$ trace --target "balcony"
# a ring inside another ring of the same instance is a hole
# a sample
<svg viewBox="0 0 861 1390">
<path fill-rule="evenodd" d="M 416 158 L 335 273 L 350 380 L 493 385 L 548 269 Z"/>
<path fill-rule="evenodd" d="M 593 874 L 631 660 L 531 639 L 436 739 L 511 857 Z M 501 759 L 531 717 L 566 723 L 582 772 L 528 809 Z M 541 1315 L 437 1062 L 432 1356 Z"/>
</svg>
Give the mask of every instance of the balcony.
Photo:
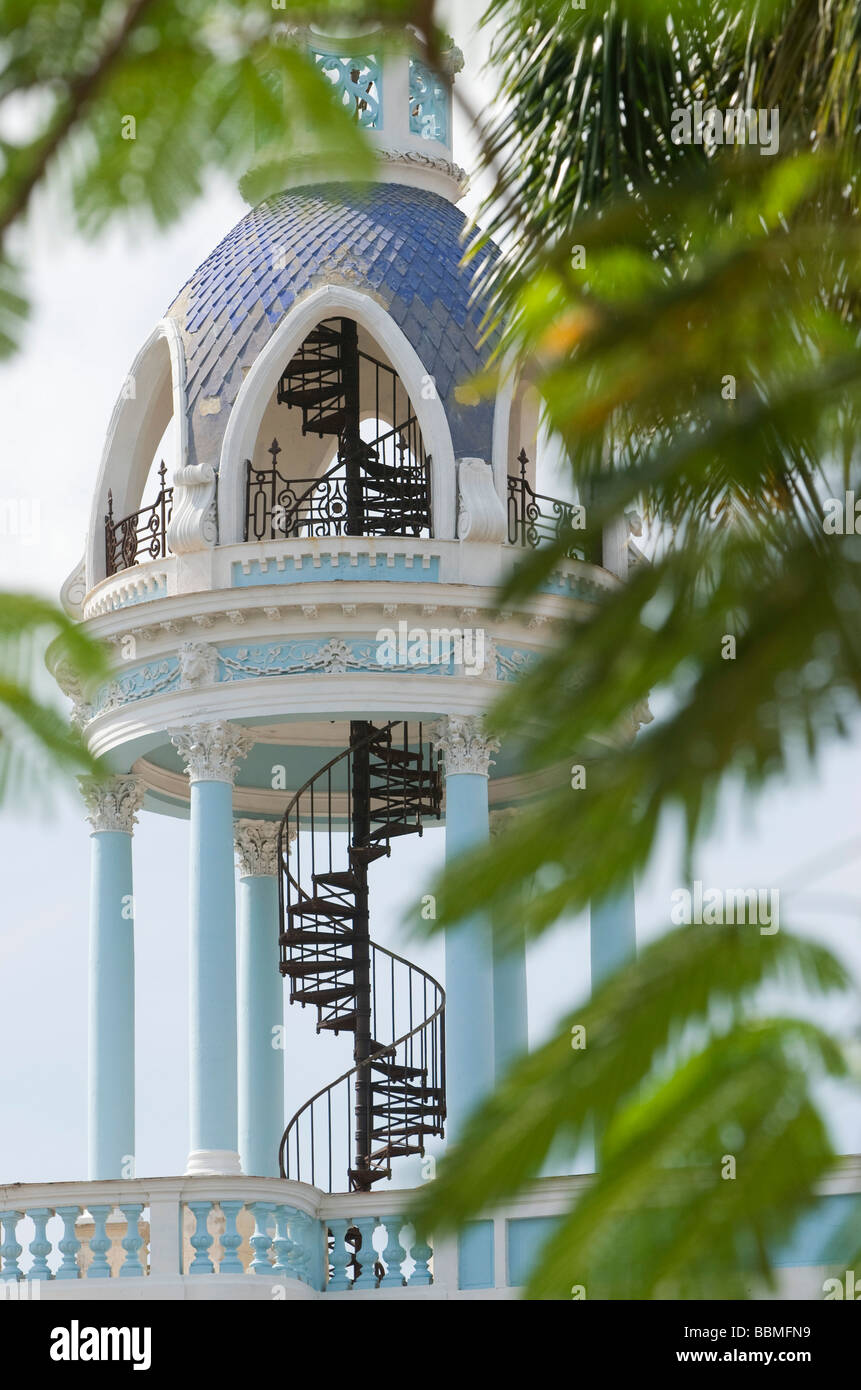
<svg viewBox="0 0 861 1390">
<path fill-rule="evenodd" d="M 167 556 L 167 529 L 172 515 L 173 488 L 166 486 L 166 467 L 163 460 L 158 470 L 160 489 L 154 503 L 118 520 L 113 519 L 113 494 L 108 492 L 108 510 L 105 516 L 105 548 L 106 576 L 110 577 L 143 561 L 163 559 Z"/>
<path fill-rule="evenodd" d="M 537 1179 L 502 1208 L 468 1224 L 456 1239 L 420 1238 L 405 1219 L 416 1192 L 378 1188 L 370 1193 L 326 1193 L 308 1184 L 279 1179 L 242 1177 L 170 1177 L 116 1181 L 10 1185 L 0 1188 L 2 1297 L 64 1301 L 164 1299 L 198 1301 L 231 1300 L 492 1300 L 517 1298 L 541 1249 L 574 1199 L 592 1181 L 589 1175 Z M 861 1190 L 861 1156 L 843 1158 L 819 1185 L 816 1204 L 773 1257 L 779 1278 L 776 1296 L 750 1282 L 753 1296 L 821 1300 L 825 1280 L 852 1258 Z"/>
<path fill-rule="evenodd" d="M 511 1298 L 517 1294 L 513 1280 L 523 1280 L 538 1237 L 567 1208 L 571 1193 L 587 1178 L 544 1179 L 510 1204 L 505 1213 L 472 1223 L 457 1241 L 422 1239 L 404 1219 L 415 1191 L 402 1190 L 328 1194 L 306 1184 L 278 1179 L 234 1177 L 192 1177 L 73 1183 L 17 1184 L 0 1189 L 3 1296 L 73 1301 L 153 1298 L 183 1300 L 310 1300 L 364 1297 L 387 1299 Z"/>
<path fill-rule="evenodd" d="M 508 476 L 507 485 L 508 511 L 508 542 L 514 546 L 536 548 L 542 544 L 560 540 L 570 542 L 564 553 L 568 559 L 586 560 L 585 544 L 575 539 L 575 532 L 583 530 L 583 510 L 576 504 L 539 493 L 532 488 L 527 476 L 530 461 L 522 448 L 518 457 L 519 473 Z"/>
</svg>

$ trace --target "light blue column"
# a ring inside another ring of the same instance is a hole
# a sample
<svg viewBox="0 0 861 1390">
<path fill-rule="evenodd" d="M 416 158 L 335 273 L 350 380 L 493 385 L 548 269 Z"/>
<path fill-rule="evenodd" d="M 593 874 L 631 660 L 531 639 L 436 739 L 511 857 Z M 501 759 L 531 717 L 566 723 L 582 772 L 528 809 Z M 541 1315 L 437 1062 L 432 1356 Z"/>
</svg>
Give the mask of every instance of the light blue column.
<svg viewBox="0 0 861 1390">
<path fill-rule="evenodd" d="M 187 1174 L 239 1174 L 237 1099 L 236 937 L 232 787 L 237 763 L 252 744 L 249 734 L 224 720 L 171 731 L 172 741 L 187 763 L 190 785 L 189 1010 L 189 1073 L 190 1149 Z"/>
<path fill-rule="evenodd" d="M 593 990 L 627 961 L 636 956 L 635 894 L 632 880 L 613 896 L 590 905 L 590 939 L 591 985 Z"/>
<path fill-rule="evenodd" d="M 493 1089 L 495 1073 L 494 1046 L 494 983 L 492 935 L 489 922 L 479 914 L 446 931 L 445 949 L 447 1111 L 446 1134 L 449 1141 L 458 1142 L 466 1119 L 478 1102 Z M 446 860 L 452 861 L 475 844 L 489 838 L 488 773 L 491 752 L 499 745 L 484 738 L 479 718 L 451 717 L 444 723 L 438 741 L 446 760 Z"/>
<path fill-rule="evenodd" d="M 283 1016 L 283 982 L 278 970 L 279 948 L 277 836 L 278 826 L 276 822 L 237 820 L 234 830 L 240 870 L 238 919 L 238 1123 L 240 1160 L 244 1174 L 278 1177 L 278 1150 L 284 1127 Z"/>
<path fill-rule="evenodd" d="M 504 947 L 494 936 L 493 945 L 493 994 L 495 1076 L 497 1083 L 503 1077 L 516 1058 L 528 1052 L 528 1007 L 525 932 L 521 932 L 517 941 Z M 496 835 L 512 828 L 518 814 L 517 808 L 506 808 L 490 814 L 490 834 Z M 525 900 L 528 890 L 524 884 L 520 896 Z"/>
<path fill-rule="evenodd" d="M 91 1181 L 134 1177 L 135 1125 L 135 1055 L 134 920 L 132 854 L 132 829 L 143 798 L 139 778 L 117 775 L 100 782 L 84 777 L 80 783 L 92 827 L 88 1007 L 88 1176 Z"/>
<path fill-rule="evenodd" d="M 517 943 L 504 949 L 495 939 L 493 945 L 493 983 L 495 1077 L 497 1081 L 501 1080 L 516 1059 L 528 1051 L 528 1014 L 525 934 Z"/>
<path fill-rule="evenodd" d="M 610 897 L 590 903 L 590 960 L 592 992 L 625 963 L 636 956 L 635 892 L 632 879 Z M 599 1165 L 602 1136 L 600 1132 L 595 1134 L 593 1142 L 593 1166 L 596 1171 Z"/>
</svg>

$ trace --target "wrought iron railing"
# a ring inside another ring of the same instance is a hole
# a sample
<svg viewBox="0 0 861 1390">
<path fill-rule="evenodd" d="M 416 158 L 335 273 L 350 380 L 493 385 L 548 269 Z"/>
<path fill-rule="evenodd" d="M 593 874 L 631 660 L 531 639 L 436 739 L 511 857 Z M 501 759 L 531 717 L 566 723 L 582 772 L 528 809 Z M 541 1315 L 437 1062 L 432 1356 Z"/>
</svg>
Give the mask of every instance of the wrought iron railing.
<svg viewBox="0 0 861 1390">
<path fill-rule="evenodd" d="M 280 472 L 277 459 L 282 450 L 275 439 L 268 450 L 272 457 L 271 467 L 258 467 L 247 461 L 245 537 L 246 541 L 287 538 L 319 538 L 352 535 L 419 535 L 430 531 L 431 516 L 430 487 L 430 459 L 418 446 L 414 454 L 402 427 L 375 441 L 375 451 L 391 442 L 400 455 L 400 462 L 392 465 L 367 461 L 359 514 L 351 518 L 344 458 L 340 458 L 318 478 L 289 478 Z"/>
<path fill-rule="evenodd" d="M 173 487 L 165 487 L 166 467 L 163 461 L 158 471 L 160 490 L 154 503 L 118 520 L 114 521 L 112 491 L 108 492 L 108 510 L 105 516 L 106 576 L 110 576 L 134 565 L 140 560 L 163 558 L 167 555 L 167 528 L 171 518 Z"/>
<path fill-rule="evenodd" d="M 570 558 L 584 559 L 586 551 L 581 528 L 576 525 L 581 513 L 576 504 L 536 492 L 528 481 L 527 472 L 529 459 L 522 448 L 517 460 L 520 466 L 518 475 L 508 475 L 508 540 L 512 545 L 535 548 L 546 541 L 571 540 L 564 553 Z M 581 530 L 581 539 L 576 538 L 576 530 Z"/>
</svg>

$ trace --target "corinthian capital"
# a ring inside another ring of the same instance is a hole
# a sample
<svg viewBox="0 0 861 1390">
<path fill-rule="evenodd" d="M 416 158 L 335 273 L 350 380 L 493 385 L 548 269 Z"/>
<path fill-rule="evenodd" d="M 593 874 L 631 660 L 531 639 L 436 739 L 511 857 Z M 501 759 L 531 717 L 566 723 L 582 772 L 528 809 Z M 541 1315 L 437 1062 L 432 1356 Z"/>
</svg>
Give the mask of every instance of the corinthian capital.
<svg viewBox="0 0 861 1390">
<path fill-rule="evenodd" d="M 250 819 L 239 819 L 234 822 L 234 839 L 241 877 L 262 876 L 277 876 L 279 872 L 278 855 L 278 844 L 279 822 Z M 295 827 L 289 829 L 289 844 L 296 839 L 297 831 Z"/>
<path fill-rule="evenodd" d="M 142 807 L 144 788 L 141 779 L 132 775 L 120 775 L 102 779 L 87 777 L 78 778 L 82 796 L 87 807 L 87 818 L 94 832 L 115 831 L 132 834 L 137 818 L 137 811 Z"/>
<path fill-rule="evenodd" d="M 470 773 L 487 776 L 494 760 L 490 755 L 499 750 L 500 742 L 485 735 L 483 715 L 472 716 L 449 716 L 435 724 L 433 736 L 437 745 L 444 754 L 446 774 Z"/>
<path fill-rule="evenodd" d="M 243 728 L 223 720 L 190 724 L 182 728 L 168 730 L 171 741 L 185 763 L 190 782 L 209 781 L 234 782 L 239 761 L 244 758 L 254 743 L 253 735 Z"/>
</svg>

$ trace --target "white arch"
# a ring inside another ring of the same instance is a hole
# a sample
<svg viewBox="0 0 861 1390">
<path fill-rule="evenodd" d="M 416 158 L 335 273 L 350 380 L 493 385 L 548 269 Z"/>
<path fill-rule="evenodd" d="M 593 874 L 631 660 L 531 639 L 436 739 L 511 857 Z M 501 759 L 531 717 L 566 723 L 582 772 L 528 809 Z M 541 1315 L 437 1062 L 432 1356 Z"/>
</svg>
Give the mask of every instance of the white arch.
<svg viewBox="0 0 861 1390">
<path fill-rule="evenodd" d="M 445 410 L 439 398 L 425 399 L 428 373 L 419 356 L 387 311 L 368 295 L 350 288 L 328 285 L 310 293 L 289 311 L 257 358 L 241 386 L 232 409 L 222 443 L 218 479 L 219 544 L 241 542 L 244 536 L 245 464 L 252 454 L 260 422 L 285 367 L 306 337 L 322 319 L 343 315 L 355 319 L 383 350 L 404 385 L 417 416 L 425 447 L 431 458 L 434 536 L 443 540 L 455 537 L 455 473 L 453 448 Z"/>
<path fill-rule="evenodd" d="M 186 407 L 186 374 L 184 349 L 178 325 L 166 317 L 160 321 L 136 356 L 113 410 L 105 441 L 92 505 L 86 551 L 86 589 L 91 590 L 105 575 L 104 517 L 106 512 L 108 491 L 112 492 L 115 518 L 127 515 L 138 507 L 151 463 L 169 416 L 165 409 L 169 399 L 175 423 L 174 457 L 167 460 L 169 480 L 186 461 L 188 430 Z"/>
<path fill-rule="evenodd" d="M 510 349 L 502 359 L 494 405 L 492 432 L 491 459 L 496 490 L 507 516 L 507 480 L 511 463 L 510 456 L 510 435 L 512 408 L 518 382 L 515 364 L 516 358 L 514 350 Z"/>
</svg>

